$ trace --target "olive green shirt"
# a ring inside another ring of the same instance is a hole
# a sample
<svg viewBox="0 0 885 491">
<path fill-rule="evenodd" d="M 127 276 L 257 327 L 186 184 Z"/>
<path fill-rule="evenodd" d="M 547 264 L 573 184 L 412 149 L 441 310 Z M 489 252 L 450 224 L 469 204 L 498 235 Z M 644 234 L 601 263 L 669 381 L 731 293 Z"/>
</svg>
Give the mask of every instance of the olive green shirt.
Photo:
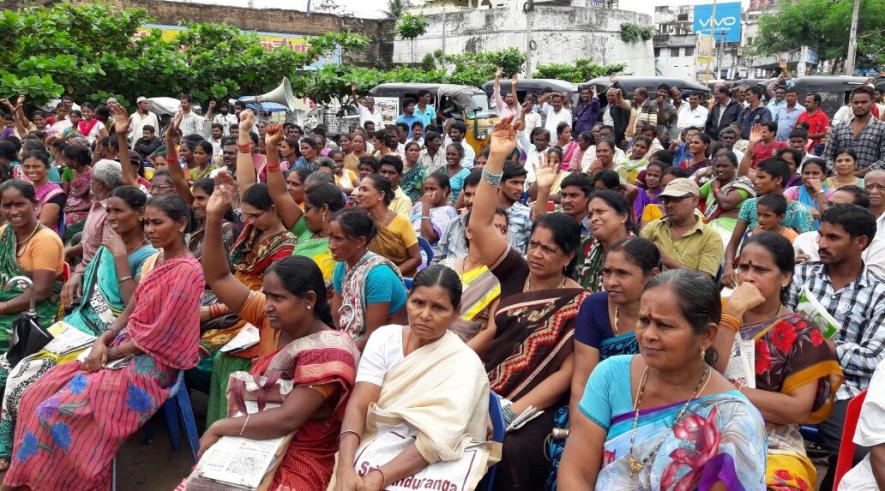
<svg viewBox="0 0 885 491">
<path fill-rule="evenodd" d="M 699 213 L 696 213 L 697 222 L 691 230 L 681 237 L 675 240 L 673 239 L 668 218 L 664 218 L 652 221 L 640 231 L 640 236 L 654 242 L 662 252 L 677 262 L 689 268 L 710 274 L 711 278 L 716 277 L 722 262 L 724 249 L 721 237 L 713 228 L 706 225 Z"/>
</svg>

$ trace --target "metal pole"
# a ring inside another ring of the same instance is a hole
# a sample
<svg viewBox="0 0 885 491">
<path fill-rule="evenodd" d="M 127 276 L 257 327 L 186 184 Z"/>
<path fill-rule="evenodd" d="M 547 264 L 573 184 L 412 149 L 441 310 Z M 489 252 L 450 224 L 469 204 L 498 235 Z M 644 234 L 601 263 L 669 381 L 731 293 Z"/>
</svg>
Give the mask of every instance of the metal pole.
<svg viewBox="0 0 885 491">
<path fill-rule="evenodd" d="M 526 47 L 525 51 L 526 55 L 526 71 L 524 79 L 532 79 L 532 51 L 531 47 L 532 41 L 532 27 L 533 5 L 533 0 L 528 0 L 524 5 L 523 9 L 525 10 L 526 18 Z"/>
<path fill-rule="evenodd" d="M 711 12 L 710 23 L 710 32 L 709 34 L 711 38 L 713 43 L 712 50 L 708 59 L 707 68 L 707 72 L 714 78 L 713 76 L 712 65 L 714 54 L 716 47 L 715 30 L 714 32 L 715 24 L 715 20 L 717 5 L 717 0 L 713 0 L 713 4 Z"/>
<path fill-rule="evenodd" d="M 444 3 L 442 14 L 442 27 L 441 50 L 444 56 L 446 54 L 446 30 L 447 32 L 446 25 L 446 6 Z"/>
<path fill-rule="evenodd" d="M 845 62 L 845 67 L 844 71 L 846 75 L 853 75 L 855 67 L 855 62 L 857 43 L 857 31 L 859 16 L 860 0 L 854 0 L 851 23 L 848 50 Z"/>
</svg>

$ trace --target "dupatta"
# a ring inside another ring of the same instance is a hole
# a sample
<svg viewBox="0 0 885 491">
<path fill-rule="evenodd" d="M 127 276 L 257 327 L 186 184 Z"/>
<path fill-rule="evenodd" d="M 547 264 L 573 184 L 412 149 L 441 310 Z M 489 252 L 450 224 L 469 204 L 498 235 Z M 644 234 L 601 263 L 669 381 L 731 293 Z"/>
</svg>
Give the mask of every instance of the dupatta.
<svg viewBox="0 0 885 491">
<path fill-rule="evenodd" d="M 492 390 L 510 400 L 515 400 L 524 395 L 560 367 L 567 356 L 573 352 L 574 323 L 581 304 L 590 293 L 578 288 L 563 288 L 520 293 L 502 299 L 495 317 L 497 332 L 485 356 L 485 365 Z"/>
<path fill-rule="evenodd" d="M 235 275 L 251 289 L 256 290 L 260 289 L 264 272 L 273 262 L 292 255 L 296 242 L 294 235 L 287 230 L 282 231 L 258 241 L 261 231 L 255 229 L 254 225 L 248 224 L 231 246 L 231 262 Z"/>
<path fill-rule="evenodd" d="M 485 265 L 458 274 L 463 285 L 460 314 L 450 328 L 465 342 L 474 337 L 479 331 L 484 329 L 490 314 L 489 310 L 492 303 L 500 297 L 501 289 L 499 281 Z M 452 268 L 454 260 L 445 265 Z"/>
<path fill-rule="evenodd" d="M 126 329 L 120 334 L 127 334 L 129 338 L 139 349 L 155 358 L 164 366 L 179 369 L 191 369 L 199 363 L 200 313 L 200 300 L 205 284 L 202 268 L 198 260 L 189 256 L 160 261 L 140 282 L 133 295 L 134 309 L 130 315 Z"/>
<path fill-rule="evenodd" d="M 416 446 L 422 457 L 430 463 L 458 459 L 469 444 L 485 441 L 488 417 L 489 383 L 479 357 L 451 331 L 446 331 L 441 338 L 412 352 L 390 368 L 385 376 L 377 402 L 370 405 L 362 442 L 371 442 L 378 431 L 378 423 L 395 424 L 404 422 L 417 430 Z"/>
<path fill-rule="evenodd" d="M 720 194 L 726 195 L 732 190 L 742 190 L 748 193 L 750 198 L 756 197 L 755 188 L 751 180 L 745 176 L 738 176 L 720 188 Z M 710 222 L 720 216 L 722 212 L 718 202 L 711 191 L 708 196 L 707 204 L 704 215 L 706 222 Z M 739 210 L 741 206 L 737 205 L 734 209 Z"/>
<path fill-rule="evenodd" d="M 595 490 L 613 491 L 673 489 L 705 491 L 717 482 L 722 481 L 729 491 L 747 491 L 765 489 L 766 445 L 764 423 L 756 408 L 736 390 L 701 397 L 690 404 L 688 410 L 680 421 L 675 420 L 685 402 L 640 410 L 634 439 L 633 434 L 633 410 L 614 417 L 604 447 L 602 468 L 597 479 Z M 650 459 L 637 474 L 632 473 L 628 458 L 632 438 L 635 460 Z"/>
<path fill-rule="evenodd" d="M 365 314 L 367 306 L 365 295 L 365 290 L 369 272 L 377 266 L 386 265 L 402 280 L 399 270 L 390 260 L 371 252 L 366 252 L 363 256 L 353 267 L 346 271 L 341 287 L 342 304 L 339 310 L 339 328 L 348 333 L 355 342 L 365 333 Z"/>
</svg>

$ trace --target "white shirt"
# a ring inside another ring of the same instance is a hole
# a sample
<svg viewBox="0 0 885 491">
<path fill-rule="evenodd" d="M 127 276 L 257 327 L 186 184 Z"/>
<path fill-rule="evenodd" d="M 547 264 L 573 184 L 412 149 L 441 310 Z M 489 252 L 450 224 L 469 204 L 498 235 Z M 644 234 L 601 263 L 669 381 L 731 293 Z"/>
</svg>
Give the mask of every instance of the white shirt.
<svg viewBox="0 0 885 491">
<path fill-rule="evenodd" d="M 366 382 L 381 387 L 386 374 L 392 366 L 404 358 L 403 347 L 403 326 L 397 325 L 386 325 L 378 328 L 371 334 L 360 359 L 357 372 L 356 382 Z"/>
<path fill-rule="evenodd" d="M 693 126 L 700 128 L 704 128 L 709 112 L 707 108 L 699 104 L 693 111 L 688 103 L 683 103 L 680 107 L 677 119 L 677 128 L 680 130 Z"/>
<path fill-rule="evenodd" d="M 364 127 L 365 121 L 373 121 L 377 130 L 382 128 L 383 120 L 381 112 L 376 105 L 374 108 L 374 111 L 368 111 L 370 110 L 358 102 L 357 101 L 357 106 L 359 114 L 360 127 Z"/>
<path fill-rule="evenodd" d="M 885 360 L 878 364 L 872 378 L 861 411 L 853 438 L 853 442 L 857 445 L 865 447 L 872 447 L 885 443 Z M 838 491 L 879 491 L 870 463 L 870 457 L 868 453 L 861 462 L 844 475 L 838 487 Z"/>
<path fill-rule="evenodd" d="M 537 112 L 531 111 L 525 114 L 525 130 L 530 132 L 533 129 L 541 126 L 541 116 Z"/>
<path fill-rule="evenodd" d="M 182 133 L 182 136 L 187 136 L 193 134 L 197 134 L 206 137 L 208 133 L 206 129 L 206 122 L 205 118 L 191 111 L 189 111 L 183 115 L 179 128 Z"/>
<path fill-rule="evenodd" d="M 221 125 L 223 129 L 223 136 L 230 136 L 230 126 L 234 124 L 238 124 L 239 120 L 235 114 L 228 113 L 227 115 L 222 114 L 218 114 L 213 117 L 212 123 Z"/>
<path fill-rule="evenodd" d="M 463 139 L 459 142 L 464 152 L 464 156 L 462 159 L 461 166 L 468 169 L 473 169 L 475 157 L 476 155 L 474 149 Z M 449 136 L 447 135 L 444 140 L 444 144 L 439 151 L 443 153 L 443 158 L 445 161 L 445 149 L 453 142 Z"/>
<path fill-rule="evenodd" d="M 596 145 L 591 145 L 585 152 L 582 158 L 581 165 L 582 172 L 588 173 L 591 164 L 596 160 Z M 624 151 L 616 147 L 615 153 L 613 159 L 613 163 L 617 164 L 626 160 L 626 155 Z"/>
<path fill-rule="evenodd" d="M 559 112 L 556 112 L 551 104 L 545 103 L 541 105 L 541 109 L 544 113 L 546 117 L 545 129 L 549 131 L 551 136 L 551 140 L 555 139 L 557 135 L 557 128 L 560 123 L 567 123 L 570 128 L 573 123 L 572 115 L 571 111 L 562 106 Z"/>
<path fill-rule="evenodd" d="M 530 183 L 534 183 L 536 179 L 535 170 L 541 163 L 541 159 L 548 151 L 550 147 L 544 150 L 539 152 L 534 144 L 530 143 L 529 138 L 530 131 L 519 131 L 517 134 L 517 143 L 520 150 L 526 154 L 526 159 L 524 163 L 524 167 L 527 171 L 526 180 L 526 191 Z"/>
<path fill-rule="evenodd" d="M 877 235 L 866 249 L 862 253 L 862 258 L 866 266 L 871 270 L 881 275 L 885 275 L 885 235 L 880 236 L 877 228 Z M 798 235 L 793 244 L 794 251 L 796 255 L 803 254 L 809 257 L 808 261 L 820 261 L 818 250 L 819 233 L 816 231 L 809 231 Z M 882 220 L 881 216 L 878 220 Z"/>
<path fill-rule="evenodd" d="M 221 139 L 216 140 L 210 137 L 208 140 L 212 146 L 213 148 L 213 157 L 217 157 L 221 155 L 222 153 L 222 147 L 221 142 L 223 138 Z"/>
<path fill-rule="evenodd" d="M 144 125 L 149 125 L 153 126 L 155 135 L 160 133 L 160 127 L 157 115 L 149 111 L 144 115 L 142 115 L 137 111 L 130 116 L 130 129 L 128 135 L 130 146 L 137 140 L 142 137 Z"/>
<path fill-rule="evenodd" d="M 846 123 L 850 121 L 853 116 L 853 112 L 849 105 L 843 106 L 836 112 L 831 121 L 830 127 L 834 127 L 838 124 Z"/>
<path fill-rule="evenodd" d="M 426 148 L 422 150 L 419 159 L 420 164 L 424 166 L 427 169 L 428 173 L 432 173 L 446 166 L 446 162 L 444 149 L 440 147 L 434 156 L 430 155 Z"/>
</svg>

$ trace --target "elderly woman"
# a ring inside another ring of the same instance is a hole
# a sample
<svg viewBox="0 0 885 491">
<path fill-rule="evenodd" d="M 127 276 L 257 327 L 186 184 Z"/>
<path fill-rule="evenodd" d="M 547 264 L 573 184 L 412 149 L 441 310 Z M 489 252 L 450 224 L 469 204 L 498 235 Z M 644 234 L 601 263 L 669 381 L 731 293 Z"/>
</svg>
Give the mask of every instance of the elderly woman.
<svg viewBox="0 0 885 491">
<path fill-rule="evenodd" d="M 123 185 L 123 177 L 121 163 L 109 160 L 100 160 L 93 166 L 91 186 L 92 196 L 92 205 L 86 219 L 80 241 L 76 246 L 68 247 L 65 251 L 65 255 L 68 259 L 77 257 L 81 258 L 61 292 L 61 300 L 64 305 L 72 305 L 74 300 L 82 296 L 82 283 L 86 268 L 109 233 L 110 227 L 107 221 L 107 199 L 113 190 Z"/>
<path fill-rule="evenodd" d="M 367 344 L 360 362 L 354 391 L 349 400 L 339 436 L 339 463 L 336 473 L 335 491 L 380 490 L 435 464 L 459 459 L 468 445 L 485 441 L 488 422 L 489 384 L 479 357 L 448 328 L 458 315 L 462 292 L 459 278 L 452 270 L 440 265 L 433 265 L 416 276 L 407 306 L 409 325 L 387 325 L 375 331 Z M 407 426 L 415 435 L 414 441 L 392 458 L 376 461 L 368 472 L 357 472 L 366 457 L 366 447 L 378 435 L 380 423 Z"/>
<path fill-rule="evenodd" d="M 706 274 L 686 269 L 664 272 L 649 282 L 641 298 L 638 322 L 635 328 L 640 354 L 610 357 L 595 367 L 571 421 L 571 430 L 558 475 L 558 489 L 566 491 L 591 489 L 610 491 L 645 489 L 697 489 L 701 491 L 735 489 L 765 489 L 765 426 L 759 412 L 729 381 L 708 363 L 714 358 L 712 348 L 718 332 L 721 309 L 719 290 Z M 757 299 L 732 297 L 727 313 L 740 317 Z"/>
</svg>

